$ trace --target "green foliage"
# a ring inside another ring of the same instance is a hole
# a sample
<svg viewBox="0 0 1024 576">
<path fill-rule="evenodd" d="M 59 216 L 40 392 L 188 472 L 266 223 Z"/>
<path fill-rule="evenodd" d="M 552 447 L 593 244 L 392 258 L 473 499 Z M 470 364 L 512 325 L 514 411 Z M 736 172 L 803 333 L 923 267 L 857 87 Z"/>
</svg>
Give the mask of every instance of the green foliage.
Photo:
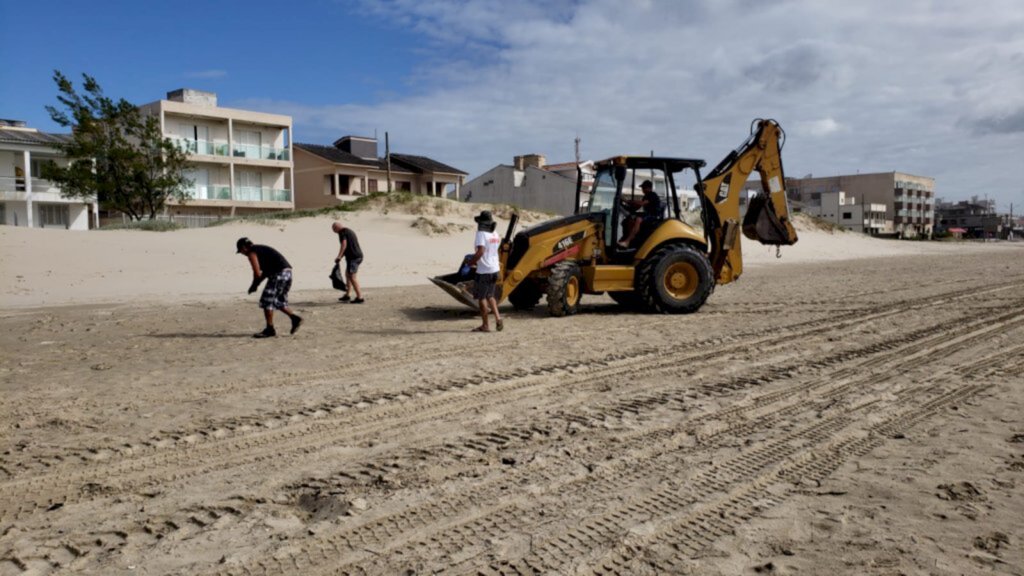
<svg viewBox="0 0 1024 576">
<path fill-rule="evenodd" d="M 184 226 L 175 222 L 169 220 L 165 220 L 149 219 L 151 220 L 133 221 L 125 223 L 115 223 L 106 225 L 99 230 L 138 230 L 158 232 L 164 232 L 173 231 L 185 228 Z"/>
<path fill-rule="evenodd" d="M 185 199 L 185 185 L 189 182 L 182 172 L 187 163 L 185 154 L 162 135 L 158 118 L 151 115 L 143 116 L 137 107 L 123 99 L 114 100 L 106 96 L 95 79 L 83 73 L 83 93 L 79 94 L 72 82 L 59 71 L 55 71 L 53 77 L 59 92 L 57 98 L 62 107 L 45 106 L 53 121 L 72 130 L 70 141 L 58 147 L 72 162 L 67 168 L 49 162 L 44 169 L 44 177 L 60 185 L 63 197 L 88 198 L 95 196 L 104 207 L 124 213 L 134 220 L 151 219 L 163 208 L 168 198 Z"/>
<path fill-rule="evenodd" d="M 386 195 L 382 193 L 359 198 L 353 201 L 344 203 L 338 205 L 313 209 L 273 212 L 267 212 L 241 215 L 217 220 L 209 223 L 207 227 L 218 226 L 234 222 L 250 222 L 271 224 L 278 221 L 320 216 L 328 216 L 343 212 L 355 212 L 369 208 L 372 199 Z"/>
</svg>

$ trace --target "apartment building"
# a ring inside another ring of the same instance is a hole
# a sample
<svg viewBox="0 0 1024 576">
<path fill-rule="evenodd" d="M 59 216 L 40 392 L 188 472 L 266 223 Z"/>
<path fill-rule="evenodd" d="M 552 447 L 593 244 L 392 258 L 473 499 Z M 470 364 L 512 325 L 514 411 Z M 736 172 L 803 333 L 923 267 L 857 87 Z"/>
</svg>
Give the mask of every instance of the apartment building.
<svg viewBox="0 0 1024 576">
<path fill-rule="evenodd" d="M 290 116 L 219 107 L 216 93 L 188 89 L 180 89 L 168 93 L 166 99 L 141 106 L 140 110 L 145 114 L 158 116 L 163 134 L 188 154 L 189 166 L 186 175 L 192 183 L 187 190 L 187 198 L 183 201 L 173 200 L 167 204 L 167 216 L 193 223 L 197 220 L 271 211 L 293 210 L 295 206 L 293 197 L 294 181 L 292 138 L 292 120 Z"/>
<path fill-rule="evenodd" d="M 98 207 L 95 199 L 63 198 L 59 187 L 43 178 L 43 166 L 50 161 L 66 167 L 68 160 L 57 147 L 68 139 L 67 135 L 45 133 L 26 126 L 25 122 L 14 120 L 0 120 L 0 224 L 4 225 L 81 230 L 89 230 L 90 222 L 98 226 Z"/>
<path fill-rule="evenodd" d="M 902 238 L 931 237 L 935 222 L 935 206 L 934 179 L 900 172 L 845 175 L 829 177 L 812 177 L 787 179 L 787 187 L 791 199 L 798 200 L 808 209 L 821 206 L 825 194 L 843 192 L 843 198 L 853 198 L 853 205 L 865 206 L 871 220 L 878 220 L 881 213 L 870 206 L 884 205 L 885 209 L 881 225 L 873 223 L 870 227 L 872 233 L 898 236 Z"/>
<path fill-rule="evenodd" d="M 438 197 L 460 197 L 466 172 L 424 156 L 390 153 L 390 170 L 391 186 L 388 186 L 389 168 L 387 159 L 379 157 L 377 138 L 347 135 L 337 140 L 330 146 L 315 144 L 295 143 L 296 194 L 295 204 L 298 209 L 326 207 L 353 200 L 371 193 L 393 190 Z"/>
<path fill-rule="evenodd" d="M 804 204 L 804 212 L 808 214 L 853 231 L 873 235 L 881 234 L 893 224 L 885 219 L 886 205 L 882 203 L 858 203 L 856 197 L 848 195 L 844 190 L 834 192 L 822 192 L 815 203 Z"/>
</svg>

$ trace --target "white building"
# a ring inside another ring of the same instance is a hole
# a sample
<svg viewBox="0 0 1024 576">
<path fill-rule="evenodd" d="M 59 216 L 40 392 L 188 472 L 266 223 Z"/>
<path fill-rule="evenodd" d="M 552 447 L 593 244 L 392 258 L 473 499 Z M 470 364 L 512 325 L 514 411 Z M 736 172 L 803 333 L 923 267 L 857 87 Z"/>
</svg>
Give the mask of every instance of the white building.
<svg viewBox="0 0 1024 576">
<path fill-rule="evenodd" d="M 571 178 L 546 169 L 546 160 L 543 155 L 531 154 L 514 157 L 514 165 L 498 165 L 463 185 L 464 199 L 469 202 L 480 203 L 510 204 L 524 209 L 566 215 L 575 213 L 576 185 L 575 170 Z"/>
<path fill-rule="evenodd" d="M 197 220 L 270 211 L 292 210 L 294 206 L 293 192 L 294 186 L 292 139 L 292 120 L 290 116 L 218 107 L 216 93 L 185 89 L 168 92 L 167 99 L 140 106 L 142 113 L 158 116 L 163 134 L 187 153 L 191 165 L 185 175 L 192 181 L 186 202 L 170 201 L 166 211 L 170 217 L 190 223 Z"/>
<path fill-rule="evenodd" d="M 88 230 L 90 223 L 90 209 L 94 224 L 98 223 L 98 212 L 95 198 L 89 199 L 67 199 L 62 197 L 60 188 L 42 177 L 43 166 L 50 161 L 66 167 L 68 161 L 56 147 L 67 140 L 67 135 L 49 134 L 25 126 L 24 121 L 0 120 L 0 224 L 44 228 L 55 228 L 77 230 Z"/>
</svg>

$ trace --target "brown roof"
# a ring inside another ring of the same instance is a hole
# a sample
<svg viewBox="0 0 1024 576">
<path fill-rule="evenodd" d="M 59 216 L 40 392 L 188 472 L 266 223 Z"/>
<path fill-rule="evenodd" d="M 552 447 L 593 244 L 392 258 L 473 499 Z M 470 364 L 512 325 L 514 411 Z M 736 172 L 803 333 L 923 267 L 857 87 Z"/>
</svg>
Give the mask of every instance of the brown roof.
<svg viewBox="0 0 1024 576">
<path fill-rule="evenodd" d="M 420 173 L 429 172 L 468 175 L 468 173 L 460 170 L 427 157 L 403 154 L 391 154 L 392 162 L 404 165 Z"/>
<path fill-rule="evenodd" d="M 295 143 L 294 147 L 304 150 L 334 163 L 361 166 L 387 171 L 386 159 L 381 158 L 375 159 L 362 158 L 334 146 L 300 143 Z M 425 173 L 429 172 L 468 175 L 465 172 L 427 157 L 421 156 L 392 153 L 391 158 L 391 168 L 393 172 L 410 173 Z"/>
</svg>

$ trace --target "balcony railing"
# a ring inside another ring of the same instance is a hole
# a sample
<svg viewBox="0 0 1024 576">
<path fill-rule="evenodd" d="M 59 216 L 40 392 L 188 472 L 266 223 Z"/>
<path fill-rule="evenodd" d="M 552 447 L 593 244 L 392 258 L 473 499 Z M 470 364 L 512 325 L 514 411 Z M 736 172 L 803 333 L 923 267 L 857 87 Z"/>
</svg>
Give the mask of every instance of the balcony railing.
<svg viewBox="0 0 1024 576">
<path fill-rule="evenodd" d="M 7 192 L 27 192 L 27 182 L 25 178 L 13 177 L 0 177 L 0 191 Z M 56 191 L 56 185 L 48 180 L 36 177 L 32 177 L 31 180 L 33 192 L 38 193 Z"/>
<path fill-rule="evenodd" d="M 172 143 L 184 152 L 188 154 L 217 155 L 215 156 L 227 156 L 229 148 L 227 142 L 214 142 L 203 140 L 198 140 L 178 138 L 171 138 Z"/>
<path fill-rule="evenodd" d="M 290 190 L 247 186 L 241 186 L 236 189 L 234 199 L 241 201 L 285 202 L 290 202 L 292 198 Z"/>
<path fill-rule="evenodd" d="M 196 200 L 208 200 L 270 202 L 290 202 L 292 198 L 291 190 L 286 189 L 280 189 L 244 186 L 237 187 L 233 195 L 229 186 L 213 185 L 208 186 L 202 185 L 187 187 L 185 193 L 186 198 Z"/>
<path fill-rule="evenodd" d="M 186 188 L 186 197 L 198 200 L 231 200 L 231 190 L 229 186 L 210 186 L 199 185 Z"/>
<path fill-rule="evenodd" d="M 290 157 L 288 148 L 279 148 L 267 146 L 240 144 L 234 144 L 232 147 L 234 157 L 254 159 L 275 160 L 282 160 L 287 161 Z"/>
</svg>

